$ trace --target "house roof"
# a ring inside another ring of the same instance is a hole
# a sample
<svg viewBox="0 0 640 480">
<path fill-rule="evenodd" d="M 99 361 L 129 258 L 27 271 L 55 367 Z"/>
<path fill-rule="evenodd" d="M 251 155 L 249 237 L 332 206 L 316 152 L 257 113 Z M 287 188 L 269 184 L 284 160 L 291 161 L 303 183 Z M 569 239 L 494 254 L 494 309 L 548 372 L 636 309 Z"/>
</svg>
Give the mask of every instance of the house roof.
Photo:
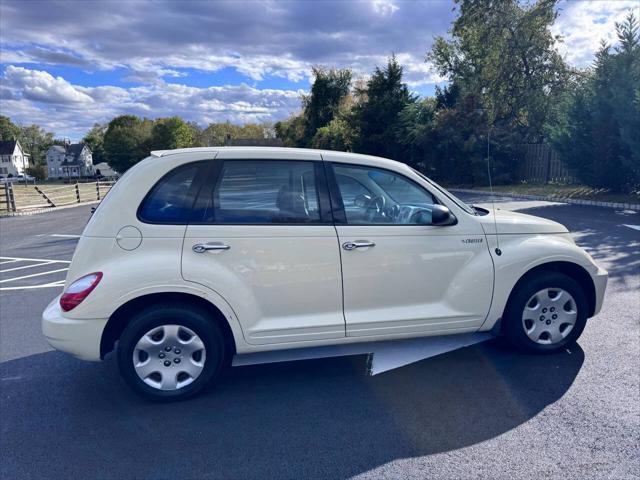
<svg viewBox="0 0 640 480">
<path fill-rule="evenodd" d="M 16 145 L 17 141 L 13 140 L 11 141 L 0 141 L 0 155 L 12 155 L 15 150 Z"/>
<path fill-rule="evenodd" d="M 76 165 L 80 163 L 79 157 L 81 153 L 85 146 L 84 144 L 81 143 L 77 144 L 67 144 L 68 154 L 72 155 L 72 160 L 70 161 L 66 158 L 62 165 Z"/>
<path fill-rule="evenodd" d="M 58 153 L 64 154 L 67 156 L 61 165 L 66 166 L 76 166 L 80 165 L 80 156 L 82 152 L 85 147 L 90 150 L 84 143 L 78 143 L 76 144 L 54 145 L 50 147 L 50 151 L 53 150 Z"/>
</svg>

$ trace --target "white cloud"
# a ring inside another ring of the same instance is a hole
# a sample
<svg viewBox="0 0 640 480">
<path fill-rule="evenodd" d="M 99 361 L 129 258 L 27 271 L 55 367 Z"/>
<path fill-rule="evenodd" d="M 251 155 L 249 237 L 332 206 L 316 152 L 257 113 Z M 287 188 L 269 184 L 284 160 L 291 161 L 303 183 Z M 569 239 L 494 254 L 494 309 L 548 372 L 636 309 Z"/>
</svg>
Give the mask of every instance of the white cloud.
<svg viewBox="0 0 640 480">
<path fill-rule="evenodd" d="M 630 10 L 634 10 L 637 17 L 640 17 L 640 2 L 635 0 L 597 1 L 582 1 L 563 2 L 560 6 L 560 13 L 556 22 L 552 29 L 553 34 L 563 36 L 563 42 L 559 44 L 559 51 L 570 64 L 580 67 L 586 67 L 591 64 L 602 40 L 610 44 L 618 43 L 615 28 L 615 22 L 620 22 L 624 20 Z"/>
<path fill-rule="evenodd" d="M 10 65 L 6 68 L 4 78 L 4 86 L 9 88 L 15 87 L 24 98 L 49 103 L 57 103 L 61 104 L 70 103 L 89 103 L 94 102 L 92 98 L 79 90 L 61 77 L 55 77 L 44 71 L 29 70 L 22 67 L 18 67 Z"/>
<path fill-rule="evenodd" d="M 194 68 L 208 73 L 231 67 L 257 82 L 274 75 L 295 82 L 308 80 L 312 65 L 352 67 L 352 57 L 370 58 L 395 52 L 409 54 L 412 60 L 421 63 L 434 35 L 445 33 L 452 16 L 450 5 L 444 2 L 384 0 L 280 2 L 274 1 L 247 2 L 157 1 L 152 4 L 140 1 L 108 2 L 97 0 L 90 2 L 58 1 L 55 8 L 32 8 L 36 4 L 15 0 L 3 0 L 0 4 L 0 28 L 3 33 L 4 63 L 53 64 L 79 66 L 85 70 L 132 69 L 131 80 L 156 82 L 158 69 Z M 357 73 L 369 73 L 375 64 L 355 65 Z"/>
<path fill-rule="evenodd" d="M 393 1 L 389 0 L 373 0 L 372 5 L 374 10 L 377 14 L 385 16 L 389 15 L 393 15 L 399 8 Z"/>
<path fill-rule="evenodd" d="M 303 90 L 260 89 L 244 84 L 201 88 L 179 84 L 171 84 L 160 81 L 149 85 L 126 88 L 111 86 L 87 87 L 73 85 L 62 79 L 53 77 L 46 72 L 19 67 L 8 66 L 2 79 L 3 89 L 1 111 L 20 124 L 36 123 L 53 132 L 76 139 L 81 138 L 94 122 L 107 122 L 116 116 L 127 113 L 154 118 L 177 115 L 189 121 L 195 121 L 202 125 L 214 122 L 230 121 L 235 123 L 254 122 L 283 119 L 300 108 L 300 100 Z"/>
</svg>

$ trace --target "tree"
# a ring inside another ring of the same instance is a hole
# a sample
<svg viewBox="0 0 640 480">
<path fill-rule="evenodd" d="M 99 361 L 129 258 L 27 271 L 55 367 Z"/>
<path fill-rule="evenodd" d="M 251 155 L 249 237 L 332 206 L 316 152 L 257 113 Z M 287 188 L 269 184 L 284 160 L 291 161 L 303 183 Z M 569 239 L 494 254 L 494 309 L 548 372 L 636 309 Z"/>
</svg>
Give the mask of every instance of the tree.
<svg viewBox="0 0 640 480">
<path fill-rule="evenodd" d="M 115 118 L 109 122 L 105 133 L 103 142 L 106 159 L 110 166 L 115 170 L 122 173 L 149 154 L 150 148 L 151 133 L 153 122 L 148 119 L 144 119 L 131 115 L 123 115 Z"/>
<path fill-rule="evenodd" d="M 211 123 L 204 129 L 200 131 L 194 141 L 194 146 L 220 146 L 225 145 L 227 139 L 260 139 L 273 137 L 273 126 L 269 123 L 248 123 L 241 126 L 233 124 L 227 121 L 223 123 Z"/>
<path fill-rule="evenodd" d="M 267 138 L 267 133 L 263 124 L 253 123 L 246 123 L 239 128 L 235 138 L 252 139 L 262 139 Z"/>
<path fill-rule="evenodd" d="M 305 128 L 304 133 L 305 143 L 309 144 L 319 128 L 323 127 L 329 124 L 337 113 L 344 99 L 349 93 L 352 75 L 351 71 L 347 69 L 328 69 L 320 67 L 313 67 L 312 71 L 314 79 L 309 95 L 303 96 L 303 115 L 305 123 Z"/>
<path fill-rule="evenodd" d="M 276 137 L 281 139 L 283 141 L 283 145 L 287 147 L 302 147 L 306 146 L 305 137 L 305 120 L 303 115 L 291 115 L 288 119 L 276 123 L 274 127 L 276 133 Z"/>
<path fill-rule="evenodd" d="M 434 172 L 433 159 L 429 158 L 432 151 L 433 141 L 433 134 L 436 116 L 436 101 L 432 98 L 428 98 L 420 101 L 409 103 L 402 109 L 398 115 L 398 120 L 396 130 L 396 136 L 398 143 L 404 147 L 405 154 L 403 159 L 409 164 L 418 167 L 422 170 L 427 171 Z"/>
<path fill-rule="evenodd" d="M 400 112 L 409 104 L 415 102 L 416 98 L 410 94 L 407 85 L 402 82 L 403 69 L 394 56 L 389 59 L 387 66 L 382 69 L 377 67 L 371 77 L 366 83 L 366 89 L 356 92 L 362 99 L 354 108 L 354 120 L 359 133 L 354 146 L 355 151 L 402 160 L 402 147 L 397 140 L 396 133 Z"/>
<path fill-rule="evenodd" d="M 352 151 L 353 147 L 353 142 L 356 135 L 354 130 L 351 124 L 343 118 L 337 116 L 325 126 L 318 129 L 313 138 L 311 144 L 313 148 L 342 151 Z"/>
<path fill-rule="evenodd" d="M 11 121 L 9 117 L 0 114 L 0 141 L 8 141 L 17 140 L 20 135 L 20 128 Z"/>
<path fill-rule="evenodd" d="M 518 179 L 521 144 L 544 141 L 546 128 L 573 75 L 564 63 L 555 46 L 558 39 L 549 32 L 557 14 L 557 0 L 539 0 L 529 3 L 522 3 L 517 0 L 455 0 L 458 7 L 458 15 L 450 32 L 452 38 L 437 37 L 426 59 L 433 62 L 439 73 L 449 79 L 449 86 L 437 92 L 437 119 L 435 126 L 434 154 L 445 156 L 437 160 L 449 177 L 455 171 L 457 176 L 449 181 L 459 183 L 481 183 L 487 181 L 486 169 L 487 137 L 491 140 L 491 160 L 495 182 L 512 182 Z"/>
<path fill-rule="evenodd" d="M 95 123 L 91 129 L 84 137 L 82 141 L 91 149 L 92 153 L 93 164 L 98 164 L 107 161 L 106 157 L 106 153 L 104 149 L 104 137 L 107 129 L 107 125 Z"/>
<path fill-rule="evenodd" d="M 9 117 L 0 115 L 0 140 L 8 141 L 15 140 L 19 141 L 25 153 L 29 154 L 32 165 L 42 165 L 46 163 L 46 153 L 49 147 L 54 144 L 53 134 L 45 131 L 42 127 L 34 124 L 27 126 L 19 126 L 13 123 Z"/>
<path fill-rule="evenodd" d="M 232 136 L 232 133 L 238 128 L 229 122 L 224 123 L 211 123 L 201 131 L 194 142 L 195 145 L 200 146 L 221 146 L 225 144 L 225 139 L 228 135 Z"/>
<path fill-rule="evenodd" d="M 556 0 L 538 0 L 533 3 L 522 4 L 517 0 L 455 0 L 459 7 L 459 15 L 454 22 L 450 41 L 438 36 L 427 58 L 434 63 L 440 74 L 447 76 L 452 83 L 461 90 L 462 96 L 473 95 L 483 110 L 491 127 L 510 129 L 518 134 L 518 141 L 540 141 L 551 107 L 564 90 L 564 85 L 570 74 L 555 46 L 557 39 L 549 32 L 557 15 Z"/>
<path fill-rule="evenodd" d="M 29 154 L 30 158 L 30 163 L 35 166 L 38 165 L 46 165 L 46 154 L 50 146 L 53 145 L 54 139 L 52 133 L 46 131 L 38 125 L 32 124 L 33 125 L 21 127 L 20 130 L 19 140 L 25 152 Z"/>
<path fill-rule="evenodd" d="M 597 54 L 593 68 L 584 75 L 565 96 L 561 106 L 558 124 L 550 127 L 553 144 L 566 164 L 572 167 L 578 178 L 589 185 L 607 188 L 616 191 L 631 191 L 640 187 L 640 37 L 637 20 L 631 12 L 625 22 L 616 25 L 619 44 L 611 52 L 611 47 L 604 43 Z"/>
<path fill-rule="evenodd" d="M 193 140 L 193 135 L 192 130 L 188 124 L 184 122 L 181 118 L 174 116 L 175 117 L 162 118 L 155 121 L 152 128 L 151 135 L 151 149 L 157 149 L 161 150 L 168 149 L 186 148 L 192 146 Z"/>
</svg>

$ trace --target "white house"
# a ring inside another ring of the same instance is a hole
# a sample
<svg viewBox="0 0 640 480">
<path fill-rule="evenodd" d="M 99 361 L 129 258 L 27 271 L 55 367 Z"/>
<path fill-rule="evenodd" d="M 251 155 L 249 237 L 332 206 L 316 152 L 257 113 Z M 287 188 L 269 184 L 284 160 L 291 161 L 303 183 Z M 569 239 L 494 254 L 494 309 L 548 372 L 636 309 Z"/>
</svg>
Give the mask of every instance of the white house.
<svg viewBox="0 0 640 480">
<path fill-rule="evenodd" d="M 73 144 L 66 142 L 62 145 L 52 145 L 47 152 L 46 156 L 48 177 L 53 178 L 85 177 L 94 175 L 94 167 L 92 161 L 92 153 L 88 146 L 82 143 Z"/>
<path fill-rule="evenodd" d="M 29 167 L 29 155 L 24 152 L 18 140 L 14 140 L 12 141 L 0 141 L 0 175 L 6 176 L 10 175 L 15 176 L 25 174 L 25 170 Z"/>
</svg>

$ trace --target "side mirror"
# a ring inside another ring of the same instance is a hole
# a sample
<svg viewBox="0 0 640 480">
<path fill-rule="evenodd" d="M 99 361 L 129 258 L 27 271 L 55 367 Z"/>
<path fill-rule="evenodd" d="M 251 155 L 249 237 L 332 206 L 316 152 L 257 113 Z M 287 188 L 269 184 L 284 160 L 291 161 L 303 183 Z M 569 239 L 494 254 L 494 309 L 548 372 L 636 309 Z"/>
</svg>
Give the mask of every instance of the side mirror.
<svg viewBox="0 0 640 480">
<path fill-rule="evenodd" d="M 438 226 L 446 226 L 453 225 L 457 223 L 457 219 L 446 206 L 435 204 L 437 205 L 433 205 L 431 216 L 431 225 Z"/>
</svg>

